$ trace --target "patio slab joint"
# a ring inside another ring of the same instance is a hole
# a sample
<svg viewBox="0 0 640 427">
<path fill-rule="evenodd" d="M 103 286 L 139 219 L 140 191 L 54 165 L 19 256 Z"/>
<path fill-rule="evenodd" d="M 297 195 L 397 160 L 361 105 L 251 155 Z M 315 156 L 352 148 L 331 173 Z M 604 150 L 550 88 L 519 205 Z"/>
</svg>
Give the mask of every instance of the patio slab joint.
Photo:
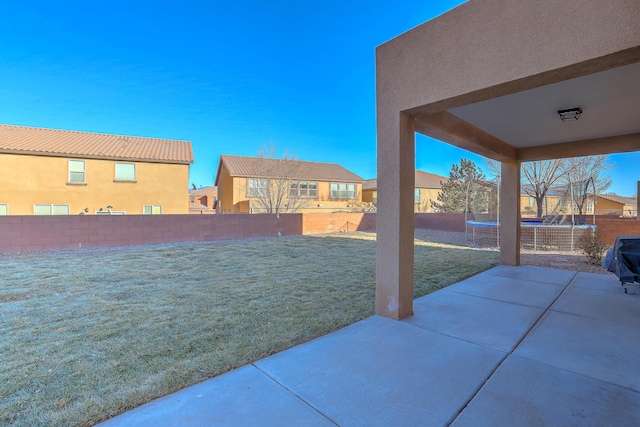
<svg viewBox="0 0 640 427">
<path fill-rule="evenodd" d="M 518 342 L 511 350 L 507 352 L 505 356 L 497 365 L 474 394 L 459 411 L 459 412 L 452 417 L 449 424 L 452 424 L 464 411 L 482 390 L 501 367 L 514 353 L 532 332 L 543 320 L 552 309 L 556 302 L 560 299 L 575 280 L 578 275 L 578 272 L 574 272 L 574 274 L 559 294 L 549 305 L 526 332 Z"/>
</svg>

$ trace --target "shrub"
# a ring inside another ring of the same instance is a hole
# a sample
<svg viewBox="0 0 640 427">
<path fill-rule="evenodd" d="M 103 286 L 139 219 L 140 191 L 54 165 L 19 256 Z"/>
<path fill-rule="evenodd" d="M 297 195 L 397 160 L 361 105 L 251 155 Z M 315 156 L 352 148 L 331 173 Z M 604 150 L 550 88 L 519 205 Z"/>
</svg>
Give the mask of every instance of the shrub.
<svg viewBox="0 0 640 427">
<path fill-rule="evenodd" d="M 578 247 L 587 257 L 589 263 L 595 265 L 601 265 L 602 255 L 608 247 L 602 240 L 602 235 L 599 229 L 595 228 L 590 233 L 589 231 L 582 235 L 578 241 Z"/>
</svg>

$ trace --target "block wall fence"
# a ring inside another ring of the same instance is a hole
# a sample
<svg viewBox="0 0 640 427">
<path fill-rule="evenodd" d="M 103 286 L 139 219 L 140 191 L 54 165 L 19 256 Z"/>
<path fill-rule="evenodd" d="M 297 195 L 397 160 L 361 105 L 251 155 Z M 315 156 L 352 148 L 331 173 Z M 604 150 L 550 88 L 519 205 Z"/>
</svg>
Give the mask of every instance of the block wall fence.
<svg viewBox="0 0 640 427">
<path fill-rule="evenodd" d="M 266 214 L 252 215 L 247 214 L 227 215 L 167 215 L 81 216 L 0 216 L 0 253 L 13 252 L 34 252 L 48 250 L 67 250 L 195 241 L 209 241 L 328 233 L 332 232 L 371 231 L 376 230 L 376 213 L 323 213 L 319 214 L 284 214 L 279 216 Z M 415 213 L 415 227 L 463 232 L 465 228 L 463 214 Z M 599 218 L 595 221 L 603 232 L 605 242 L 612 245 L 617 235 L 640 235 L 640 221 L 608 218 Z"/>
<path fill-rule="evenodd" d="M 640 236 L 640 221 L 632 219 L 622 219 L 600 218 L 596 218 L 596 223 L 598 228 L 602 234 L 602 240 L 609 245 L 613 245 L 617 236 Z"/>
</svg>

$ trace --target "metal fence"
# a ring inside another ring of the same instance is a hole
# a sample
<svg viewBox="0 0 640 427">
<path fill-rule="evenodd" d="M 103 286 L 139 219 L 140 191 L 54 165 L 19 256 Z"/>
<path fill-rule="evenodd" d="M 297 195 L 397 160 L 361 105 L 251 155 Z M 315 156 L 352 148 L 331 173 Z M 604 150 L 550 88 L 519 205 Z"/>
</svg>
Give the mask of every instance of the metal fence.
<svg viewBox="0 0 640 427">
<path fill-rule="evenodd" d="M 520 230 L 520 239 L 521 249 L 527 250 L 544 251 L 577 251 L 579 239 L 586 233 L 591 231 L 596 226 L 592 225 L 558 225 L 536 224 L 522 224 Z M 499 246 L 500 234 L 500 226 L 495 224 L 480 225 L 476 224 L 467 226 L 466 236 L 468 241 L 480 246 L 491 247 L 495 247 Z"/>
</svg>

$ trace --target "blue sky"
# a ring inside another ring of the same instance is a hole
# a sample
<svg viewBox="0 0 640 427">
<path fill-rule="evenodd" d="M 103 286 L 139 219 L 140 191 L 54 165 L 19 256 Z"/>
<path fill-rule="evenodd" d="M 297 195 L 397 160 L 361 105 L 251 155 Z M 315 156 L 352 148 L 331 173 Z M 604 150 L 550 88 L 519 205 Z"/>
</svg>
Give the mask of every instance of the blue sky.
<svg viewBox="0 0 640 427">
<path fill-rule="evenodd" d="M 256 155 L 260 148 L 272 144 L 280 157 L 284 152 L 303 160 L 339 163 L 366 179 L 376 177 L 375 84 L 375 47 L 394 37 L 458 5 L 462 1 L 439 1 L 409 0 L 356 2 L 334 1 L 189 1 L 46 1 L 16 2 L 1 0 L 0 27 L 0 123 L 185 140 L 192 141 L 196 160 L 191 169 L 190 181 L 200 186 L 213 184 L 219 154 Z M 480 157 L 421 136 L 417 137 L 417 168 L 446 176 L 452 164 L 465 156 L 484 166 Z M 640 160 L 640 155 L 626 155 L 613 158 L 618 167 L 610 173 L 615 182 L 612 190 L 624 195 L 634 194 L 640 173 L 628 173 Z"/>
</svg>

